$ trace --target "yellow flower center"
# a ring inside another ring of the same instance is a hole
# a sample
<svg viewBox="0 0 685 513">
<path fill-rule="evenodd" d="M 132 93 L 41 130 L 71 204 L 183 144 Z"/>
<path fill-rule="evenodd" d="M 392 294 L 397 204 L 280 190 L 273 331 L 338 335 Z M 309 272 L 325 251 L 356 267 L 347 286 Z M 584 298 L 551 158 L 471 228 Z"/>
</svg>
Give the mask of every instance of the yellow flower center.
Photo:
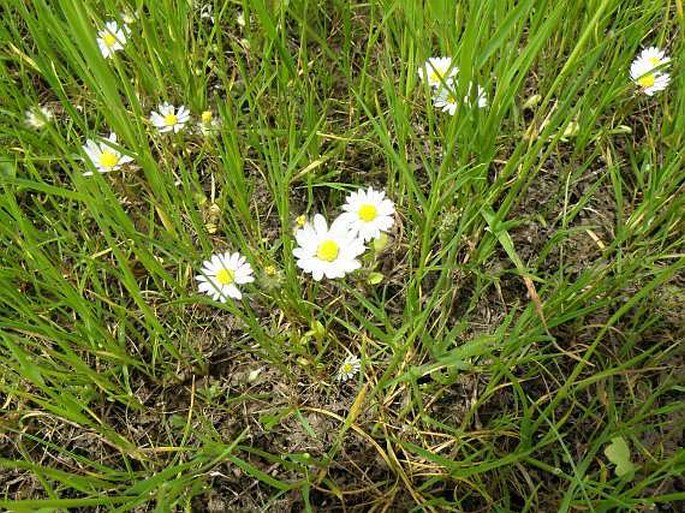
<svg viewBox="0 0 685 513">
<path fill-rule="evenodd" d="M 339 246 L 334 240 L 328 239 L 320 243 L 317 249 L 317 257 L 321 260 L 325 261 L 330 262 L 334 261 L 337 257 L 339 253 Z"/>
<path fill-rule="evenodd" d="M 653 86 L 654 86 L 655 82 L 655 78 L 656 78 L 654 73 L 649 73 L 637 79 L 637 82 L 641 87 L 646 88 Z"/>
<path fill-rule="evenodd" d="M 164 117 L 164 121 L 165 125 L 170 126 L 177 124 L 178 120 L 177 116 L 174 114 L 168 114 Z"/>
<path fill-rule="evenodd" d="M 353 370 L 353 366 L 351 363 L 347 362 L 346 362 L 342 364 L 342 368 L 341 369 L 343 373 L 348 374 L 352 372 Z"/>
<path fill-rule="evenodd" d="M 431 70 L 429 73 L 428 77 L 429 79 L 429 83 L 438 83 L 442 81 L 442 74 L 443 76 L 442 70 L 431 68 Z"/>
<path fill-rule="evenodd" d="M 216 274 L 216 280 L 222 285 L 228 285 L 232 284 L 235 280 L 235 273 L 233 270 L 222 268 Z"/>
<path fill-rule="evenodd" d="M 102 38 L 105 45 L 109 48 L 111 48 L 117 41 L 117 40 L 116 36 L 109 32 L 107 32 Z"/>
<path fill-rule="evenodd" d="M 119 157 L 114 153 L 110 151 L 106 150 L 101 153 L 99 160 L 100 167 L 107 168 L 111 168 L 115 166 L 119 161 Z"/>
<path fill-rule="evenodd" d="M 657 57 L 653 56 L 648 58 L 649 62 L 655 67 L 660 65 L 661 63 L 660 59 Z"/>
<path fill-rule="evenodd" d="M 369 204 L 364 204 L 359 207 L 358 213 L 358 218 L 365 222 L 370 222 L 374 220 L 377 216 L 377 209 L 375 205 Z"/>
<path fill-rule="evenodd" d="M 203 111 L 201 115 L 201 120 L 203 124 L 210 124 L 213 118 L 213 115 L 211 111 Z"/>
</svg>

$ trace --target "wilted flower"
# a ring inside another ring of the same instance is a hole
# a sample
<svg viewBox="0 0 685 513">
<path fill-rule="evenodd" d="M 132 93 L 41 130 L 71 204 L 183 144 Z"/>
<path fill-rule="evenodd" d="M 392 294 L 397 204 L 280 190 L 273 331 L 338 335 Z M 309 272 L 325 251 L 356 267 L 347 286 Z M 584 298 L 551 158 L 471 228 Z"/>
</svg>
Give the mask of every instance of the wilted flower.
<svg viewBox="0 0 685 513">
<path fill-rule="evenodd" d="M 217 131 L 221 123 L 219 119 L 215 118 L 211 110 L 207 110 L 202 112 L 200 120 L 198 124 L 198 128 L 202 134 L 206 136 L 212 133 Z"/>
<path fill-rule="evenodd" d="M 26 111 L 26 116 L 25 120 L 27 125 L 32 128 L 38 130 L 43 128 L 52 120 L 54 116 L 53 112 L 43 105 L 39 107 L 34 107 Z"/>
</svg>

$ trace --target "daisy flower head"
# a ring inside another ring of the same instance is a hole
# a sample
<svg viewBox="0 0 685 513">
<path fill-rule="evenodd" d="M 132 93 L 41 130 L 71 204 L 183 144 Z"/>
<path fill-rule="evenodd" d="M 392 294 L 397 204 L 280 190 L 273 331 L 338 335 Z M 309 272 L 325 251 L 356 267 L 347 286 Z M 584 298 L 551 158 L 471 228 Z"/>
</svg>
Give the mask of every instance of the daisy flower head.
<svg viewBox="0 0 685 513">
<path fill-rule="evenodd" d="M 215 300 L 225 303 L 229 298 L 242 299 L 242 293 L 236 286 L 254 282 L 253 269 L 244 256 L 237 252 L 233 253 L 226 252 L 222 254 L 215 254 L 208 260 L 203 262 L 201 273 L 195 277 L 199 284 L 199 291 L 208 294 Z"/>
<path fill-rule="evenodd" d="M 656 47 L 648 47 L 639 54 L 632 63 L 630 69 L 630 76 L 634 83 L 639 86 L 641 91 L 651 97 L 656 92 L 663 90 L 667 87 L 670 81 L 670 75 L 664 71 L 664 67 L 670 63 L 670 58 L 666 55 L 664 51 Z"/>
<path fill-rule="evenodd" d="M 26 111 L 25 118 L 26 125 L 36 130 L 39 130 L 43 128 L 52 120 L 54 116 L 53 112 L 43 105 L 39 107 L 34 107 Z"/>
<path fill-rule="evenodd" d="M 361 362 L 358 357 L 353 355 L 349 355 L 343 361 L 340 365 L 337 371 L 335 379 L 340 382 L 347 381 L 355 376 L 360 370 L 361 366 Z"/>
<path fill-rule="evenodd" d="M 349 227 L 348 223 L 339 217 L 329 227 L 324 217 L 316 213 L 312 222 L 308 222 L 300 229 L 296 230 L 295 237 L 299 246 L 293 250 L 293 254 L 297 259 L 297 265 L 306 273 L 311 273 L 314 280 L 319 281 L 324 277 L 331 279 L 343 277 L 347 274 L 361 267 L 360 261 L 356 258 L 366 250 L 363 242 Z"/>
<path fill-rule="evenodd" d="M 105 24 L 105 28 L 99 31 L 98 34 L 97 43 L 104 58 L 111 58 L 115 52 L 123 49 L 126 43 L 126 39 L 130 31 L 124 23 L 120 28 L 116 21 L 110 21 Z"/>
<path fill-rule="evenodd" d="M 655 70 L 670 63 L 670 58 L 666 55 L 665 51 L 653 46 L 644 49 L 635 59 L 631 65 L 631 70 L 646 72 Z"/>
<path fill-rule="evenodd" d="M 444 112 L 446 112 L 453 116 L 455 115 L 459 102 L 454 86 L 450 85 L 439 88 L 433 98 L 434 106 Z"/>
<path fill-rule="evenodd" d="M 220 120 L 216 118 L 211 110 L 207 110 L 202 112 L 199 122 L 197 126 L 201 133 L 206 136 L 211 134 L 217 131 L 220 125 Z"/>
<path fill-rule="evenodd" d="M 158 111 L 152 111 L 150 119 L 153 125 L 162 133 L 173 131 L 176 133 L 182 130 L 190 118 L 190 111 L 183 105 L 176 109 L 176 107 L 166 102 L 158 106 Z"/>
<path fill-rule="evenodd" d="M 117 143 L 117 137 L 115 133 L 110 133 L 108 138 L 99 143 L 89 138 L 82 148 L 93 165 L 99 173 L 104 173 L 120 169 L 122 165 L 132 162 L 134 160 L 131 156 L 124 155 L 115 147 Z M 87 171 L 82 174 L 85 176 L 93 176 L 93 171 Z"/>
<path fill-rule="evenodd" d="M 386 232 L 394 225 L 394 203 L 385 196 L 385 191 L 377 191 L 370 187 L 366 190 L 361 189 L 348 195 L 342 208 L 344 212 L 339 218 L 346 222 L 352 232 L 365 242 L 379 237 L 382 232 Z"/>
<path fill-rule="evenodd" d="M 455 115 L 459 102 L 456 89 L 456 84 L 449 84 L 446 86 L 440 87 L 434 95 L 434 106 L 444 112 L 446 112 L 453 116 Z M 488 103 L 485 91 L 480 85 L 476 85 L 476 92 L 475 105 L 479 108 L 486 108 Z M 467 93 L 463 99 L 463 103 L 469 107 L 473 107 L 474 103 L 472 100 L 473 83 L 469 83 Z"/>
<path fill-rule="evenodd" d="M 450 83 L 457 74 L 459 70 L 458 67 L 452 65 L 452 57 L 431 57 L 423 65 L 418 68 L 418 74 L 421 79 L 426 82 L 432 87 L 439 87 L 446 83 Z"/>
</svg>

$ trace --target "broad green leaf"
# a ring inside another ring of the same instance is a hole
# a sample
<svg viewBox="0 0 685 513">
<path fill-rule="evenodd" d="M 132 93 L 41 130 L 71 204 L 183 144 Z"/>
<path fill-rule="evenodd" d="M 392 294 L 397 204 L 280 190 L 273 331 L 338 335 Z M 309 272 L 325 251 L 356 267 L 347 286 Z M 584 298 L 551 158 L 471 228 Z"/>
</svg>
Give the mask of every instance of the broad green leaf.
<svg viewBox="0 0 685 513">
<path fill-rule="evenodd" d="M 371 272 L 369 275 L 367 280 L 370 285 L 376 285 L 382 282 L 384 278 L 383 274 L 379 272 Z"/>
<path fill-rule="evenodd" d="M 614 437 L 610 445 L 605 448 L 604 453 L 611 463 L 616 464 L 615 472 L 618 477 L 622 477 L 635 471 L 636 467 L 631 461 L 630 456 L 630 449 L 627 443 L 623 437 Z"/>
</svg>

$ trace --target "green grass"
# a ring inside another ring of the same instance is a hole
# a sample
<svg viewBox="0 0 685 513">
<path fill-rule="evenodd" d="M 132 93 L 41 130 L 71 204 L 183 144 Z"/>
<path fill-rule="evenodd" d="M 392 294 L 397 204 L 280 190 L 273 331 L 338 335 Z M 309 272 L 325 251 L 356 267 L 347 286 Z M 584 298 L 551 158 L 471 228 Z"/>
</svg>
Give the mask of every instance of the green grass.
<svg viewBox="0 0 685 513">
<path fill-rule="evenodd" d="M 682 0 L 557 2 L 538 0 L 323 2 L 296 0 L 213 1 L 214 24 L 189 0 L 148 1 L 9 0 L 2 9 L 0 63 L 0 387 L 0 508 L 15 511 L 362 511 L 642 511 L 683 501 L 682 363 L 684 275 L 683 186 L 685 115 Z M 341 280 L 314 282 L 295 266 L 293 229 L 299 214 L 336 216 L 347 192 L 370 185 L 386 190 L 399 213 L 386 249 L 365 257 L 363 269 Z M 459 108 L 455 117 L 436 111 L 416 70 L 430 56 L 450 55 L 459 67 L 460 96 L 472 80 L 486 87 L 487 109 Z M 194 277 L 211 253 L 242 251 L 257 272 L 242 301 L 219 304 L 198 293 Z M 146 120 L 161 101 L 187 105 L 195 116 L 211 108 L 223 123 L 217 135 L 159 134 Z M 627 71 L 640 48 L 660 45 L 672 58 L 670 87 L 652 98 L 636 93 Z M 136 168 L 84 178 L 81 144 L 114 130 Z M 137 14 L 126 49 L 105 61 L 96 45 L 97 30 L 124 11 Z M 627 441 L 635 471 L 619 477 L 604 451 L 616 436 Z M 338 366 L 349 353 L 362 357 L 361 374 L 344 385 L 333 380 Z M 43 103 L 57 113 L 42 131 L 25 126 L 24 111 Z"/>
</svg>

